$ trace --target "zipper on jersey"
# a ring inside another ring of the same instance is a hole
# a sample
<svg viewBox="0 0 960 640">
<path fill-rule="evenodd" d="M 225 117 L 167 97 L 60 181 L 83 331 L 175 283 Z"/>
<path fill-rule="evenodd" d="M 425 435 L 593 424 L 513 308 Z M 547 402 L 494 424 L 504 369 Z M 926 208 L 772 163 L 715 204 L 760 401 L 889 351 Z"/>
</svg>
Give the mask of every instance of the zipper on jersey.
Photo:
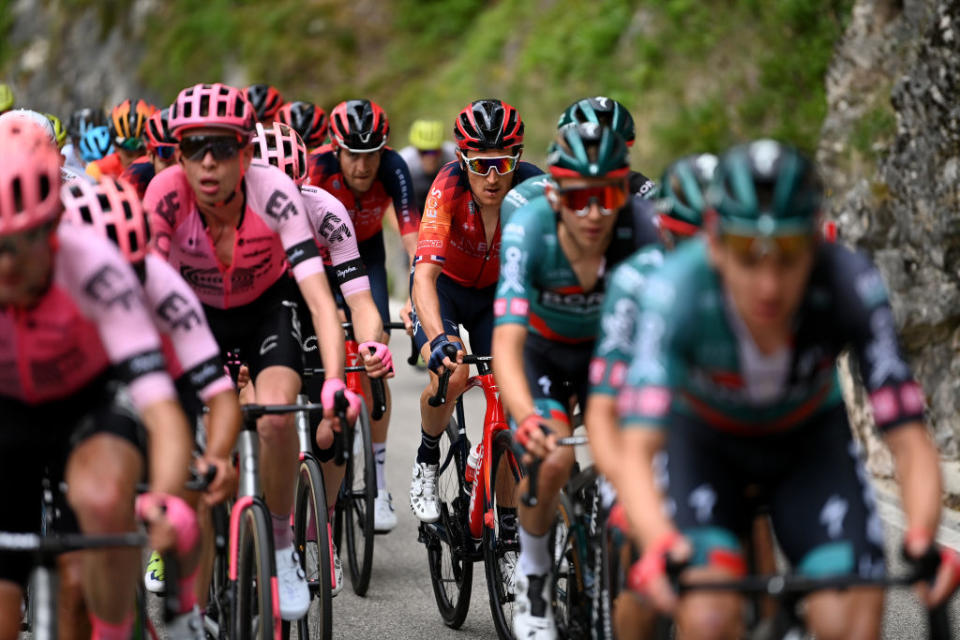
<svg viewBox="0 0 960 640">
<path fill-rule="evenodd" d="M 477 288 L 477 284 L 483 275 L 486 265 L 489 260 L 497 235 L 500 230 L 500 218 L 498 215 L 495 231 L 491 242 L 489 242 L 479 271 L 474 280 L 472 288 Z M 479 217 L 481 231 L 485 242 L 486 242 L 485 224 L 483 220 L 482 210 L 475 214 Z M 476 207 L 474 199 L 471 202 L 471 208 Z"/>
</svg>

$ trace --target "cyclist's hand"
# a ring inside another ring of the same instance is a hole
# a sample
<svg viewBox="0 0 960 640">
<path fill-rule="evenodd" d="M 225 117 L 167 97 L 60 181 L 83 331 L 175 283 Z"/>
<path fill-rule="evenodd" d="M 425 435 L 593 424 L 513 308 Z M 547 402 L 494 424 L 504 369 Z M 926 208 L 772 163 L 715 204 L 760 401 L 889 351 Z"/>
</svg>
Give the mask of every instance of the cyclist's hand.
<svg viewBox="0 0 960 640">
<path fill-rule="evenodd" d="M 370 341 L 359 344 L 359 351 L 362 356 L 367 375 L 372 378 L 379 378 L 383 377 L 390 378 L 394 377 L 392 355 L 387 345 L 377 342 Z"/>
<path fill-rule="evenodd" d="M 409 297 L 401 310 L 400 314 L 401 320 L 405 326 L 405 330 L 408 336 L 413 336 L 414 332 L 414 326 L 412 318 L 412 302 Z"/>
<path fill-rule="evenodd" d="M 177 496 L 155 492 L 150 492 L 138 496 L 135 506 L 136 516 L 148 526 L 152 549 L 162 552 L 175 549 L 179 555 L 184 556 L 196 547 L 199 537 L 199 531 L 195 512 L 187 503 Z"/>
<path fill-rule="evenodd" d="M 631 566 L 628 577 L 628 588 L 648 598 L 658 610 L 668 615 L 674 612 L 677 602 L 677 596 L 666 572 L 666 563 L 668 555 L 674 563 L 683 563 L 688 561 L 692 554 L 690 542 L 676 531 L 670 531 L 647 549 L 638 561 Z"/>
<path fill-rule="evenodd" d="M 237 378 L 237 390 L 241 391 L 250 383 L 251 379 L 249 369 L 246 365 L 240 365 Z"/>
<path fill-rule="evenodd" d="M 922 581 L 916 585 L 916 590 L 920 598 L 929 608 L 933 608 L 941 604 L 955 592 L 960 584 L 960 554 L 948 547 L 938 547 L 932 542 L 932 538 L 929 534 L 921 535 L 908 533 L 904 546 L 904 553 L 908 558 L 922 562 L 923 558 L 932 552 L 939 554 L 939 565 L 932 586 Z"/>
<path fill-rule="evenodd" d="M 336 415 L 335 406 L 335 396 L 338 391 L 343 390 L 348 403 L 347 414 L 347 419 L 351 424 L 355 421 L 359 414 L 360 406 L 360 401 L 359 396 L 347 389 L 343 380 L 338 378 L 327 378 L 324 382 L 321 392 L 321 403 L 324 408 L 323 414 L 324 418 L 324 422 L 328 422 L 329 426 L 335 431 L 339 432 L 345 425 L 341 425 Z"/>
<path fill-rule="evenodd" d="M 444 335 L 439 335 L 430 342 L 431 354 L 428 363 L 428 368 L 438 375 L 442 374 L 444 369 L 452 371 L 462 362 L 464 354 L 458 343 L 452 342 Z M 444 349 L 448 345 L 453 345 L 458 347 L 456 361 L 453 361 L 445 354 Z"/>
<path fill-rule="evenodd" d="M 524 463 L 529 464 L 536 458 L 544 459 L 550 452 L 556 449 L 556 434 L 542 423 L 542 418 L 534 412 L 521 421 L 514 436 L 516 441 L 527 450 L 528 456 L 524 456 Z"/>
<path fill-rule="evenodd" d="M 215 505 L 236 495 L 237 485 L 237 471 L 230 458 L 221 458 L 208 455 L 204 455 L 196 460 L 197 471 L 202 475 L 206 475 L 208 469 L 212 467 L 216 468 L 216 473 L 213 480 L 207 488 L 203 500 L 209 505 Z"/>
</svg>

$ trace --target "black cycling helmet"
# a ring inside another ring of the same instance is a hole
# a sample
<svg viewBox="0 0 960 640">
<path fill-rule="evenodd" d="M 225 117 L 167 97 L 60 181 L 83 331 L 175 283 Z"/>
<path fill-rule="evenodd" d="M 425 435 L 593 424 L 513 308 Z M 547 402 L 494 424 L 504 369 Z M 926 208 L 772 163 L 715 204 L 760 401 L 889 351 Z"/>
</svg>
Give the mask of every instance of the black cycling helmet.
<svg viewBox="0 0 960 640">
<path fill-rule="evenodd" d="M 562 114 L 557 125 L 558 129 L 568 124 L 590 122 L 610 127 L 622 137 L 628 146 L 632 146 L 635 140 L 635 127 L 633 118 L 624 105 L 617 101 L 604 96 L 596 96 L 596 97 L 584 98 L 570 105 Z"/>
<path fill-rule="evenodd" d="M 273 118 L 283 105 L 284 103 L 282 96 L 275 87 L 265 84 L 254 84 L 244 89 L 244 94 L 253 107 L 257 121 L 262 121 L 269 118 Z"/>
<path fill-rule="evenodd" d="M 519 113 L 514 107 L 503 101 L 496 99 L 482 99 L 473 102 L 462 110 L 456 120 L 453 132 L 460 151 L 473 150 L 479 151 L 499 149 L 520 151 L 523 144 L 524 125 Z"/>
<path fill-rule="evenodd" d="M 75 110 L 69 118 L 67 125 L 67 132 L 74 144 L 78 144 L 83 137 L 90 128 L 107 124 L 107 119 L 103 110 L 95 108 L 86 107 Z"/>
</svg>

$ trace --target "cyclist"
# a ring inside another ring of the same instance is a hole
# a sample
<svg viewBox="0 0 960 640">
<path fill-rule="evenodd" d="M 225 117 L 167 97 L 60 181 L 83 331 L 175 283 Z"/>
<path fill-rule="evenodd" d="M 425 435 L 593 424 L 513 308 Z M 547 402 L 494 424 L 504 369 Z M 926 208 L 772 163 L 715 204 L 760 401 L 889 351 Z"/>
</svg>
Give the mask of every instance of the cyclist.
<svg viewBox="0 0 960 640">
<path fill-rule="evenodd" d="M 176 163 L 175 153 L 177 144 L 170 131 L 168 118 L 169 108 L 155 111 L 147 121 L 144 134 L 145 140 L 146 153 L 125 168 L 121 177 L 125 181 L 133 185 L 142 200 L 149 183 L 156 174 Z"/>
<path fill-rule="evenodd" d="M 412 473 L 410 499 L 412 511 L 422 522 L 436 522 L 440 516 L 435 484 L 439 460 L 439 440 L 452 415 L 457 397 L 465 388 L 468 369 L 455 366 L 465 352 L 458 328 L 462 325 L 469 333 L 473 354 L 490 355 L 494 294 L 499 270 L 501 234 L 499 209 L 504 196 L 513 185 L 541 172 L 535 165 L 520 161 L 523 147 L 524 123 L 515 107 L 497 99 L 480 99 L 466 106 L 458 115 L 453 126 L 458 148 L 458 161 L 443 168 L 432 185 L 419 235 L 411 286 L 414 303 L 415 341 L 430 371 L 430 382 L 421 396 L 421 441 Z M 452 369 L 446 403 L 436 408 L 429 406 L 428 399 L 437 393 L 438 374 L 445 368 Z M 452 360 L 443 354 L 447 343 L 458 347 L 458 356 Z"/>
<path fill-rule="evenodd" d="M 15 109 L 0 115 L 0 122 L 8 123 L 8 125 L 16 123 L 21 126 L 25 124 L 32 124 L 40 128 L 49 142 L 55 146 L 58 146 L 58 135 L 53 122 L 47 115 L 34 111 L 26 109 Z M 83 175 L 76 172 L 68 167 L 64 166 L 65 158 L 61 155 L 60 161 L 61 165 L 60 173 L 61 179 L 65 181 L 79 178 Z"/>
<path fill-rule="evenodd" d="M 392 376 L 392 359 L 388 348 L 378 341 L 383 334 L 381 318 L 370 292 L 370 285 L 363 266 L 351 220 L 342 204 L 331 194 L 319 188 L 307 185 L 307 146 L 293 129 L 277 121 L 268 129 L 257 123 L 257 133 L 253 140 L 255 163 L 271 164 L 283 170 L 299 186 L 318 248 L 324 259 L 328 279 L 337 285 L 353 318 L 355 336 L 360 343 L 359 348 L 371 377 Z M 332 434 L 318 432 L 316 438 L 319 448 L 316 454 L 322 463 L 328 504 L 332 515 L 346 467 L 329 463 L 334 457 Z M 317 351 L 317 337 L 310 330 L 310 321 L 302 304 L 300 320 L 302 346 L 306 364 L 311 367 L 322 367 Z M 342 589 L 342 570 L 336 548 L 331 545 L 331 556 L 335 563 L 334 596 Z M 319 398 L 322 380 L 312 376 L 304 381 L 305 393 L 311 398 Z"/>
<path fill-rule="evenodd" d="M 883 279 L 868 259 L 841 246 L 819 241 L 819 214 L 824 191 L 811 161 L 791 147 L 771 140 L 760 140 L 730 149 L 721 158 L 709 195 L 718 216 L 706 239 L 689 241 L 671 254 L 645 284 L 640 303 L 638 341 L 619 404 L 623 417 L 619 472 L 613 476 L 636 544 L 645 552 L 633 573 L 634 582 L 660 609 L 674 613 L 679 627 L 690 637 L 737 637 L 741 626 L 738 596 L 704 592 L 676 598 L 663 574 L 664 553 L 691 564 L 686 580 L 742 575 L 745 565 L 737 537 L 753 521 L 742 500 L 746 484 L 761 485 L 777 539 L 794 570 L 813 577 L 851 573 L 871 579 L 884 575 L 882 528 L 867 477 L 850 431 L 836 373 L 836 356 L 849 346 L 871 398 L 875 422 L 893 454 L 907 518 L 906 553 L 916 559 L 930 549 L 940 516 L 941 483 L 937 452 L 923 424 L 924 397 L 900 351 Z M 817 638 L 879 637 L 883 590 L 867 587 L 842 591 L 820 591 L 806 598 L 807 623 Z M 957 585 L 957 558 L 948 554 L 926 599 L 929 605 L 940 601 Z M 653 454 L 665 447 L 667 455 L 661 469 L 666 494 L 661 498 L 654 484 Z"/>
<path fill-rule="evenodd" d="M 329 120 L 325 111 L 317 105 L 303 101 L 294 101 L 283 105 L 277 114 L 276 120 L 293 128 L 301 138 L 309 150 L 314 150 L 326 143 L 329 124 Z"/>
<path fill-rule="evenodd" d="M 266 84 L 253 84 L 243 90 L 244 95 L 253 107 L 256 121 L 268 126 L 273 122 L 284 103 L 284 101 L 278 90 L 274 87 Z"/>
<path fill-rule="evenodd" d="M 616 473 L 619 421 L 616 398 L 626 376 L 626 371 L 632 358 L 640 294 L 647 276 L 662 264 L 665 254 L 700 231 L 706 208 L 706 192 L 718 160 L 713 154 L 699 154 L 683 158 L 668 166 L 661 179 L 656 204 L 660 242 L 641 249 L 612 271 L 601 314 L 594 353 L 590 366 L 590 391 L 583 422 L 587 425 L 592 453 L 598 470 L 609 480 Z M 638 618 L 649 616 L 649 609 L 640 610 L 635 600 L 626 593 L 617 598 L 614 608 L 614 620 L 618 639 L 642 636 L 650 628 L 637 623 Z"/>
<path fill-rule="evenodd" d="M 14 107 L 15 101 L 13 92 L 10 86 L 4 83 L 0 83 L 0 115 L 10 110 Z"/>
<path fill-rule="evenodd" d="M 300 388 L 301 353 L 295 330 L 297 287 L 308 305 L 327 375 L 322 392 L 326 429 L 335 424 L 332 396 L 343 387 L 344 346 L 336 311 L 300 195 L 291 180 L 276 167 L 249 165 L 254 151 L 249 143 L 254 124 L 252 108 L 239 89 L 220 84 L 200 84 L 182 90 L 170 110 L 169 125 L 179 145 L 178 164 L 158 174 L 147 188 L 144 205 L 149 214 L 153 248 L 173 264 L 197 294 L 222 353 L 240 347 L 254 381 L 258 404 L 292 404 Z M 263 417 L 258 424 L 261 442 L 261 472 L 267 506 L 272 511 L 281 618 L 288 620 L 300 619 L 309 606 L 309 593 L 294 545 L 289 523 L 296 475 L 298 443 L 291 416 Z M 348 391 L 353 417 L 358 401 Z"/>
<path fill-rule="evenodd" d="M 499 281 L 494 304 L 495 324 L 493 334 L 494 372 L 505 408 L 517 425 L 516 439 L 534 455 L 545 458 L 540 473 L 537 507 L 518 509 L 520 553 L 517 564 L 515 636 L 525 638 L 554 638 L 556 633 L 550 597 L 552 556 L 547 537 L 555 516 L 557 499 L 574 463 L 573 450 L 565 448 L 544 454 L 542 426 L 562 436 L 571 434 L 572 399 L 585 406 L 588 371 L 604 296 L 606 274 L 647 242 L 645 231 L 648 213 L 631 197 L 628 189 L 629 159 L 625 141 L 611 128 L 590 122 L 563 126 L 547 154 L 552 182 L 543 194 L 517 211 L 504 229 Z"/>
<path fill-rule="evenodd" d="M 60 155 L 38 126 L 13 120 L 0 125 L 0 256 L 0 361 L 7 363 L 0 379 L 0 410 L 4 423 L 0 446 L 0 475 L 6 487 L 17 488 L 4 493 L 0 515 L 0 531 L 39 532 L 43 467 L 65 474 L 68 501 L 84 534 L 101 534 L 134 531 L 134 491 L 144 469 L 141 424 L 132 409 L 138 410 L 149 438 L 151 503 L 142 514 L 154 522 L 151 532 L 156 547 L 176 529 L 177 548 L 183 551 L 196 533 L 195 515 L 179 498 L 186 480 L 190 451 L 189 431 L 164 363 L 160 341 L 139 293 L 135 274 L 115 248 L 91 230 L 55 225 L 60 212 Z M 134 596 L 140 552 L 130 549 L 88 553 L 83 566 L 83 581 L 95 639 L 129 637 L 133 623 Z M 31 560 L 20 554 L 0 553 L 0 638 L 17 638 L 21 602 Z M 187 638 L 189 625 L 201 623 L 195 610 L 180 617 L 169 631 L 173 637 Z M 185 574 L 192 572 L 196 558 L 182 557 Z M 162 516 L 161 504 L 166 504 L 167 519 Z"/>
<path fill-rule="evenodd" d="M 227 498 L 237 476 L 230 457 L 241 422 L 237 395 L 230 378 L 226 375 L 217 344 L 211 333 L 196 295 L 173 268 L 159 256 L 147 253 L 149 232 L 138 194 L 130 184 L 104 177 L 98 185 L 78 181 L 65 185 L 61 196 L 65 209 L 64 219 L 72 223 L 90 225 L 102 236 L 111 240 L 132 265 L 145 294 L 144 298 L 161 338 L 169 372 L 190 422 L 195 425 L 205 404 L 209 411 L 205 419 L 206 447 L 196 466 L 202 474 L 210 467 L 216 467 L 215 479 L 207 490 L 207 504 L 215 504 Z M 159 553 L 153 552 L 148 566 L 145 580 L 148 590 L 161 593 L 164 589 L 162 564 Z M 197 584 L 196 595 L 205 599 L 207 584 Z"/>
<path fill-rule="evenodd" d="M 82 108 L 74 111 L 68 120 L 67 129 L 69 140 L 60 152 L 66 157 L 65 166 L 82 173 L 86 163 L 80 152 L 80 143 L 88 129 L 92 127 L 107 124 L 102 109 L 88 108 Z"/>
<path fill-rule="evenodd" d="M 557 129 L 569 124 L 590 122 L 613 128 L 626 142 L 628 147 L 632 147 L 635 140 L 635 128 L 634 121 L 628 110 L 618 101 L 602 96 L 579 99 L 565 109 L 558 120 Z M 506 225 L 512 213 L 532 199 L 543 194 L 547 181 L 546 175 L 529 179 L 519 184 L 507 194 L 501 207 L 502 222 Z M 639 172 L 631 170 L 629 180 L 630 192 L 644 199 L 652 197 L 656 186 L 654 182 Z"/>
<path fill-rule="evenodd" d="M 338 104 L 330 113 L 331 146 L 323 147 L 310 157 L 309 180 L 311 184 L 331 193 L 343 204 L 350 216 L 356 233 L 359 253 L 368 277 L 373 297 L 384 323 L 389 322 L 389 301 L 385 250 L 382 225 L 385 216 L 395 215 L 398 221 L 401 240 L 408 255 L 413 255 L 421 214 L 414 204 L 409 172 L 399 154 L 386 146 L 389 133 L 389 122 L 386 114 L 380 106 L 370 100 L 349 100 Z M 387 410 L 381 419 L 371 422 L 371 437 L 377 466 L 378 494 L 375 504 L 375 530 L 382 533 L 392 530 L 397 524 L 391 497 L 385 486 L 386 441 L 390 415 L 390 393 L 387 387 Z M 387 344 L 390 336 L 385 333 L 377 342 Z M 400 316 L 408 318 L 409 300 Z"/>
<path fill-rule="evenodd" d="M 110 125 L 115 151 L 99 159 L 88 162 L 86 172 L 96 180 L 103 176 L 120 177 L 124 169 L 141 156 L 144 148 L 143 135 L 147 120 L 158 108 L 141 99 L 135 102 L 130 98 L 113 107 L 110 117 Z"/>
<path fill-rule="evenodd" d="M 399 152 L 410 172 L 417 206 L 420 211 L 424 211 L 428 192 L 441 167 L 456 160 L 456 145 L 451 141 L 445 139 L 443 122 L 437 120 L 417 119 L 411 126 L 409 137 L 410 144 Z"/>
<path fill-rule="evenodd" d="M 109 126 L 102 125 L 90 127 L 79 142 L 79 150 L 85 165 L 84 170 L 86 174 L 86 167 L 89 163 L 103 159 L 114 154 L 114 146 Z"/>
</svg>

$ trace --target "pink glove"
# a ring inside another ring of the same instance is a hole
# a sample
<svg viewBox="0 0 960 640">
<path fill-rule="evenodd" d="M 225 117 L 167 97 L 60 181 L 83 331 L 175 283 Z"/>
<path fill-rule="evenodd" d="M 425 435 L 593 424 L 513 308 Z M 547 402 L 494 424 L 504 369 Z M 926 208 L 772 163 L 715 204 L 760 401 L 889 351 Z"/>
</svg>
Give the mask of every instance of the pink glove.
<svg viewBox="0 0 960 640">
<path fill-rule="evenodd" d="M 335 407 L 335 394 L 342 389 L 348 402 L 348 414 L 355 415 L 359 414 L 360 402 L 359 396 L 347 389 L 344 381 L 338 378 L 327 378 L 324 382 L 321 392 L 321 403 L 325 409 Z"/>
<path fill-rule="evenodd" d="M 165 516 L 174 528 L 176 532 L 176 543 L 178 554 L 184 555 L 191 551 L 197 544 L 199 537 L 199 531 L 195 512 L 186 502 L 179 497 L 161 493 L 152 492 L 138 496 L 135 503 L 135 509 L 138 519 L 148 523 L 149 512 L 156 507 L 165 508 Z"/>
<path fill-rule="evenodd" d="M 359 344 L 360 353 L 368 353 L 371 348 L 374 350 L 371 355 L 379 359 L 385 368 L 392 371 L 393 369 L 392 355 L 387 345 L 378 342 L 370 341 Z"/>
</svg>

